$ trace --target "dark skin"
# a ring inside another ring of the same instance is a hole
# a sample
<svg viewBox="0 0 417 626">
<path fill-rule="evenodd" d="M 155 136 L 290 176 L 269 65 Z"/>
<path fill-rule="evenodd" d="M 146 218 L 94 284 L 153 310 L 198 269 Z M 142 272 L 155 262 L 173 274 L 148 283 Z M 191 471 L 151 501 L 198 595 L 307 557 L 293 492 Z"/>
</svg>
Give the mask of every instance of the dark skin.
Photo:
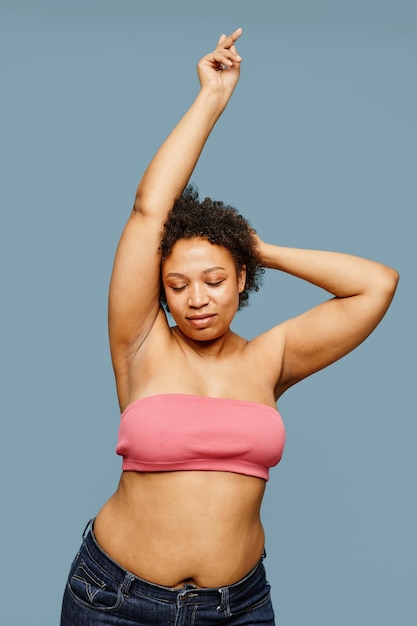
<svg viewBox="0 0 417 626">
<path fill-rule="evenodd" d="M 329 292 L 329 300 L 249 341 L 229 329 L 237 309 L 240 291 L 244 288 L 245 267 L 237 268 L 228 250 L 199 238 L 179 240 L 161 266 L 159 247 L 163 225 L 174 202 L 187 184 L 208 136 L 226 106 L 239 79 L 241 59 L 235 45 L 241 34 L 241 28 L 227 37 L 222 35 L 215 50 L 197 64 L 201 88 L 194 103 L 154 156 L 138 186 L 134 208 L 121 237 L 115 260 L 109 296 L 109 333 L 118 394 L 121 410 L 136 399 L 158 394 L 177 393 L 255 401 L 275 408 L 275 402 L 288 387 L 339 359 L 362 342 L 381 320 L 394 294 L 398 276 L 393 269 L 372 261 L 334 252 L 290 249 L 256 240 L 262 266 L 290 273 Z M 191 582 L 199 587 L 216 587 L 231 584 L 243 577 L 259 561 L 264 545 L 264 534 L 260 518 L 260 508 L 265 487 L 265 480 L 229 472 L 176 471 L 153 473 L 123 472 L 118 490 L 102 508 L 94 524 L 97 541 L 110 556 L 135 575 L 172 588 Z M 177 325 L 171 329 L 159 301 L 161 273 L 169 308 Z"/>
</svg>

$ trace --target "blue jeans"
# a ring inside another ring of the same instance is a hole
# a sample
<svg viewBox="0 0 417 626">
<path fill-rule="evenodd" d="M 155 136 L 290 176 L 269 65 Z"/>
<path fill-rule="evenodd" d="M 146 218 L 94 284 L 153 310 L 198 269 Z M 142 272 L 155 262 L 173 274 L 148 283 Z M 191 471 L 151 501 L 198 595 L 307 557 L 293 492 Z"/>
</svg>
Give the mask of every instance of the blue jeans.
<svg viewBox="0 0 417 626">
<path fill-rule="evenodd" d="M 212 624 L 235 626 L 275 626 L 274 615 L 270 597 L 270 587 L 266 579 L 262 558 L 251 572 L 235 584 L 219 588 L 197 588 L 190 584 L 178 589 L 156 585 L 135 576 L 113 561 L 97 544 L 91 527 L 84 533 L 81 547 L 71 567 L 62 604 L 61 626 L 208 626 Z"/>
</svg>

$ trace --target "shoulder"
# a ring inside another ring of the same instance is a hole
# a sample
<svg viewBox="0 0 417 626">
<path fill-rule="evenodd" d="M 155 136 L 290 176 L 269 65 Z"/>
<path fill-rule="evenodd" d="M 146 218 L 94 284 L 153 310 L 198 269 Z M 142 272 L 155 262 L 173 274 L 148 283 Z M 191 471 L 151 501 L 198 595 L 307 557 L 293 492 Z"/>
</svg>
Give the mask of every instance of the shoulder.
<svg viewBox="0 0 417 626">
<path fill-rule="evenodd" d="M 283 348 L 285 344 L 286 326 L 286 322 L 284 322 L 258 335 L 248 342 L 247 349 L 267 358 L 270 353 L 275 354 Z"/>
<path fill-rule="evenodd" d="M 250 340 L 245 348 L 245 353 L 250 360 L 269 381 L 270 384 L 275 388 L 280 379 L 283 368 L 283 362 L 285 351 L 285 324 L 280 324 Z"/>
</svg>

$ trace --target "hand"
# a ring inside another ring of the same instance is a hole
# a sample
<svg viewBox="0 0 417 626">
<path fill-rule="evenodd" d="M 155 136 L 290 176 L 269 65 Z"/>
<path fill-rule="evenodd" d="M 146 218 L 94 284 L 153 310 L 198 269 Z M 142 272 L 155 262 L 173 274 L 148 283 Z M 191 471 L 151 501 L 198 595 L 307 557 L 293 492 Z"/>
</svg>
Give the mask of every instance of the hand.
<svg viewBox="0 0 417 626">
<path fill-rule="evenodd" d="M 267 267 L 267 245 L 259 236 L 255 231 L 252 231 L 252 237 L 256 244 L 256 248 L 257 256 L 260 262 L 263 267 Z"/>
<path fill-rule="evenodd" d="M 198 64 L 197 69 L 200 82 L 202 89 L 207 88 L 217 93 L 226 95 L 230 97 L 239 79 L 241 58 L 238 54 L 235 45 L 235 43 L 242 33 L 242 29 L 240 28 L 228 36 L 222 34 L 218 41 L 216 49 L 212 52 L 201 59 Z"/>
</svg>

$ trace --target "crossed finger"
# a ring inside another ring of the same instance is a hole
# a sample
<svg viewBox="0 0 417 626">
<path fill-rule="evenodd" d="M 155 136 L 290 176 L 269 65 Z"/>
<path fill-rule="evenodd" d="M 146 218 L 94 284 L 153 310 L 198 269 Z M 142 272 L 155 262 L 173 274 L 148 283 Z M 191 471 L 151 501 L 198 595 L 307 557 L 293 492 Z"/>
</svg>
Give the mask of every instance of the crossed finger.
<svg viewBox="0 0 417 626">
<path fill-rule="evenodd" d="M 224 34 L 221 35 L 218 41 L 217 47 L 219 47 L 229 49 L 233 47 L 235 43 L 241 35 L 243 31 L 242 32 L 242 28 L 238 28 L 232 33 L 228 36 Z"/>
<path fill-rule="evenodd" d="M 234 44 L 241 35 L 243 30 L 239 28 L 227 37 L 224 33 L 221 35 L 218 41 L 216 49 L 213 55 L 215 60 L 221 65 L 228 67 L 232 66 L 234 62 L 240 62 L 241 58 L 238 54 Z"/>
</svg>

